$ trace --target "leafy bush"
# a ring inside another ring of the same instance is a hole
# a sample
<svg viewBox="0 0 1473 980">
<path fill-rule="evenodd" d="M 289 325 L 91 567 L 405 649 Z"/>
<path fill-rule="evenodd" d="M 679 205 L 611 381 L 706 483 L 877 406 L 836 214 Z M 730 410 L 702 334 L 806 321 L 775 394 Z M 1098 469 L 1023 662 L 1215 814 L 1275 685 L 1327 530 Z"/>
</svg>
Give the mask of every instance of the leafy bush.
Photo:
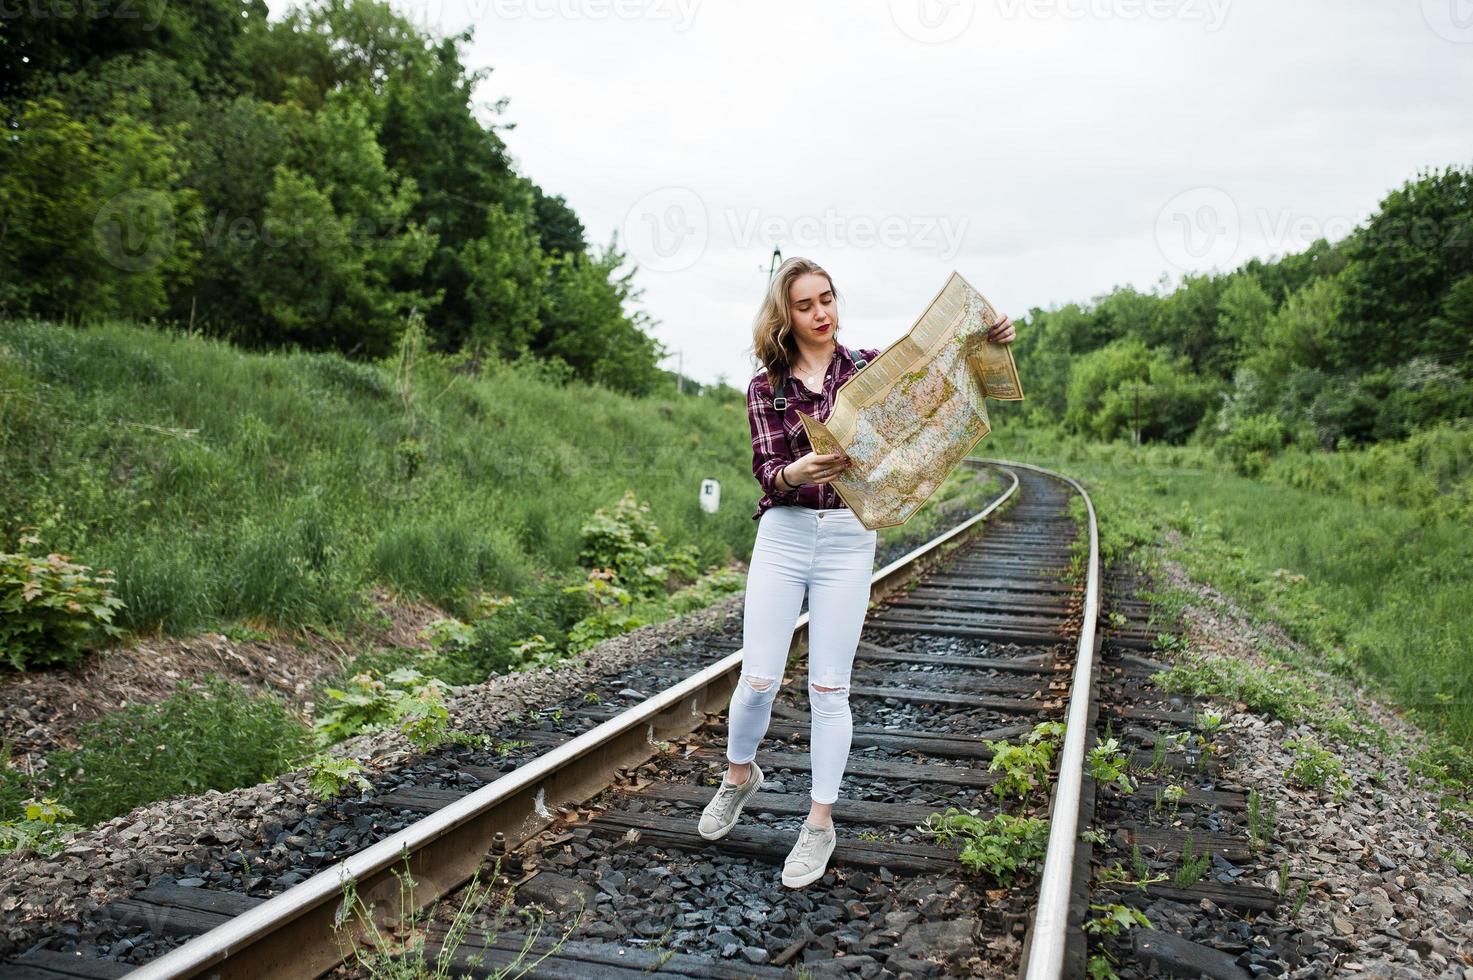
<svg viewBox="0 0 1473 980">
<path fill-rule="evenodd" d="M 666 594 L 677 581 L 693 581 L 698 574 L 696 549 L 692 546 L 675 547 L 669 544 L 658 527 L 649 517 L 650 505 L 637 500 L 633 491 L 628 491 L 611 509 L 600 506 L 582 528 L 582 547 L 578 560 L 586 567 L 612 569 L 617 583 L 639 597 Z"/>
<path fill-rule="evenodd" d="M 1009 887 L 1019 873 L 1034 871 L 1046 851 L 1049 825 L 1046 820 L 1000 813 L 985 820 L 970 812 L 951 807 L 943 813 L 932 813 L 918 830 L 935 838 L 943 847 L 957 840 L 962 841 L 959 861 L 972 872 L 989 874 L 1005 887 Z"/>
<path fill-rule="evenodd" d="M 24 550 L 14 553 L 0 553 L 0 641 L 10 665 L 20 671 L 37 664 L 75 663 L 100 636 L 120 636 L 122 631 L 112 623 L 115 611 L 124 604 L 106 587 L 115 581 L 109 573 L 94 573 L 89 567 L 71 562 L 66 554 L 51 553 L 43 556 Z M 30 533 L 21 537 L 21 546 L 36 546 L 41 540 Z"/>
<path fill-rule="evenodd" d="M 523 646 L 534 637 L 540 637 L 547 648 L 556 650 L 565 649 L 572 629 L 581 620 L 597 611 L 583 582 L 572 585 L 558 579 L 549 579 L 539 583 L 522 596 L 501 604 L 494 612 L 474 622 L 474 637 L 463 653 L 463 661 L 460 669 L 466 682 L 481 680 L 490 675 L 510 670 L 527 661 L 533 652 Z"/>
<path fill-rule="evenodd" d="M 363 767 L 355 759 L 319 754 L 307 762 L 309 773 L 309 789 L 321 799 L 334 798 L 350 787 L 362 790 L 368 790 L 372 785 L 363 774 Z"/>
<path fill-rule="evenodd" d="M 1286 439 L 1284 427 L 1275 416 L 1264 414 L 1256 414 L 1236 418 L 1218 444 L 1219 452 L 1228 459 L 1239 473 L 1248 476 L 1256 476 L 1262 473 L 1269 459 L 1284 446 Z"/>
<path fill-rule="evenodd" d="M 395 727 L 419 748 L 430 748 L 444 740 L 449 717 L 443 701 L 443 692 L 448 685 L 437 678 L 428 678 L 413 668 L 401 668 L 381 676 L 377 670 L 368 670 L 355 675 L 341 688 L 327 688 L 325 692 L 330 704 L 315 717 L 313 728 L 320 744 L 332 744 L 365 731 Z"/>
<path fill-rule="evenodd" d="M 240 686 L 220 677 L 211 677 L 197 685 L 181 684 L 178 694 L 156 704 L 130 706 L 85 725 L 79 734 L 80 748 L 52 753 L 42 777 L 55 797 L 75 811 L 79 821 L 90 824 L 167 797 L 251 785 L 291 769 L 310 747 L 306 727 L 273 695 L 254 696 Z"/>
<path fill-rule="evenodd" d="M 34 852 L 52 856 L 63 848 L 65 835 L 82 828 L 78 823 L 70 822 L 75 816 L 72 810 L 53 799 L 31 800 L 25 804 L 23 819 L 0 822 L 0 854 L 20 852 Z"/>
</svg>

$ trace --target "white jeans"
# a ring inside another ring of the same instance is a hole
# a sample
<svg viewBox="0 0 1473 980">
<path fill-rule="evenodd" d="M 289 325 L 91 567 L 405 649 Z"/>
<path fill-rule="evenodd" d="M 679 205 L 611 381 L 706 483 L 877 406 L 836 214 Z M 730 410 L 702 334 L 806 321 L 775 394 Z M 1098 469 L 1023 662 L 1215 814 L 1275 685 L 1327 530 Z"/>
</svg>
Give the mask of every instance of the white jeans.
<svg viewBox="0 0 1473 980">
<path fill-rule="evenodd" d="M 806 590 L 809 604 L 808 649 L 811 720 L 810 749 L 813 802 L 834 803 L 852 742 L 852 720 L 848 702 L 849 676 L 867 608 L 878 532 L 864 528 L 849 508 L 821 509 L 776 505 L 761 514 L 745 591 L 742 678 L 732 696 L 729 712 L 727 758 L 734 763 L 751 762 L 769 725 L 772 704 L 781 683 L 792 634 Z"/>
</svg>

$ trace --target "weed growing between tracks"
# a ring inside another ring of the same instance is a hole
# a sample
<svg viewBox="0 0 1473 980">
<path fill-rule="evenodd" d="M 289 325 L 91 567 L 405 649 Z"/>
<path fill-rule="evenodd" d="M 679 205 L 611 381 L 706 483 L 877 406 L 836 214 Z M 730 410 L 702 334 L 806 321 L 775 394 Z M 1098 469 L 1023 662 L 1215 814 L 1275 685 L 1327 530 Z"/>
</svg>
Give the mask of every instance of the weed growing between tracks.
<svg viewBox="0 0 1473 980">
<path fill-rule="evenodd" d="M 388 932 L 380 926 L 380 916 L 374 906 L 363 902 L 352 879 L 344 882 L 342 899 L 334 919 L 334 933 L 344 960 L 353 964 L 358 975 L 376 980 L 444 980 L 488 969 L 487 952 L 493 947 L 513 908 L 513 893 L 500 874 L 500 858 L 496 859 L 486 883 L 479 872 L 467 883 L 438 942 L 431 944 L 430 929 L 434 914 L 421 908 L 415 898 L 416 883 L 410 868 L 410 854 L 403 853 L 403 867 L 392 870 L 398 885 L 398 915 L 389 915 L 398 925 Z M 584 911 L 580 907 L 562 935 L 533 961 L 525 963 L 540 935 L 543 916 L 525 908 L 516 911 L 528 923 L 522 943 L 511 962 L 479 975 L 494 979 L 520 975 L 556 952 L 579 925 Z M 476 927 L 497 891 L 504 891 L 487 925 Z M 475 930 L 479 952 L 460 953 Z"/>
</svg>

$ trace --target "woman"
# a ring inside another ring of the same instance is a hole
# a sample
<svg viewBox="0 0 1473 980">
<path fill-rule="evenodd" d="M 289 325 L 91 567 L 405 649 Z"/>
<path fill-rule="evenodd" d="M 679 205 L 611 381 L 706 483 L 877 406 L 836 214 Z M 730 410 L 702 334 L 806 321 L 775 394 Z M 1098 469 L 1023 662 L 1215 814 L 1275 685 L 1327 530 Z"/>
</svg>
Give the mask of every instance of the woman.
<svg viewBox="0 0 1473 980">
<path fill-rule="evenodd" d="M 807 259 L 795 257 L 784 262 L 774 275 L 755 322 L 753 351 L 764 370 L 751 380 L 747 395 L 755 475 L 764 493 L 754 516 L 759 522 L 745 593 L 742 675 L 730 702 L 726 776 L 697 825 L 701 836 L 712 841 L 726 835 L 764 779 L 754 755 L 770 721 L 772 703 L 781 684 L 792 633 L 806 591 L 809 605 L 808 645 L 810 708 L 811 808 L 782 872 L 782 884 L 797 889 L 822 877 L 837 840 L 831 816 L 853 737 L 847 685 L 868 602 L 877 533 L 864 527 L 830 484 L 850 463 L 844 455 L 814 453 L 796 410 L 826 421 L 839 386 L 880 352 L 873 349 L 852 351 L 838 343 L 837 293 L 827 272 Z M 988 335 L 994 342 L 1011 343 L 1015 333 L 1010 319 L 1004 316 Z"/>
</svg>

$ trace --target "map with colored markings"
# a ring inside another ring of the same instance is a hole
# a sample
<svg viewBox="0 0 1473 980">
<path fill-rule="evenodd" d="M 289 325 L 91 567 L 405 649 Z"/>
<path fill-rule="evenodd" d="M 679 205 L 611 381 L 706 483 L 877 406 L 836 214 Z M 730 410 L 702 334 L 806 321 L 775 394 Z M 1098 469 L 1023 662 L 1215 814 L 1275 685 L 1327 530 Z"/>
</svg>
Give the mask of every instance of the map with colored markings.
<svg viewBox="0 0 1473 980">
<path fill-rule="evenodd" d="M 907 333 L 839 387 L 834 408 L 825 422 L 798 413 L 816 453 L 846 453 L 853 462 L 832 484 L 845 502 L 868 529 L 904 524 L 923 505 L 973 447 L 992 430 L 984 400 L 1022 400 L 1023 393 L 1009 346 L 986 342 L 986 333 L 1001 317 L 982 294 L 956 271 Z"/>
</svg>

